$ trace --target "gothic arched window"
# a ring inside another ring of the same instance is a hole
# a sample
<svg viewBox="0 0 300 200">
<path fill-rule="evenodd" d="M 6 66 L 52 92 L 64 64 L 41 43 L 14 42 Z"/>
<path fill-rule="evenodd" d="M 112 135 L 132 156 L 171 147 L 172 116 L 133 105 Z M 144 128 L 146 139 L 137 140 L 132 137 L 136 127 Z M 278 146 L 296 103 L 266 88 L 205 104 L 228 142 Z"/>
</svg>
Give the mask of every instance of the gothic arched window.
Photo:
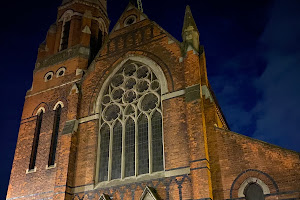
<svg viewBox="0 0 300 200">
<path fill-rule="evenodd" d="M 31 155 L 30 159 L 29 170 L 33 170 L 35 167 L 37 152 L 38 148 L 39 140 L 41 129 L 43 118 L 44 110 L 42 109 L 38 112 L 37 117 L 35 131 L 34 135 L 32 148 Z"/>
<path fill-rule="evenodd" d="M 100 141 L 99 182 L 106 181 L 145 174 L 149 174 L 164 170 L 163 157 L 162 115 L 161 104 L 161 88 L 159 80 L 149 66 L 136 62 L 127 62 L 113 75 L 105 89 L 101 99 Z"/>
<path fill-rule="evenodd" d="M 57 145 L 58 135 L 60 122 L 62 106 L 59 103 L 58 105 L 55 109 L 54 119 L 53 128 L 52 136 L 51 141 L 50 151 L 49 155 L 48 166 L 53 166 L 55 163 L 55 157 Z"/>
<path fill-rule="evenodd" d="M 73 14 L 73 11 L 69 10 L 63 14 L 62 21 L 63 19 L 62 28 L 61 36 L 60 47 L 60 51 L 64 50 L 68 48 L 70 32 L 71 22 L 71 18 Z"/>
<path fill-rule="evenodd" d="M 246 200 L 264 200 L 265 198 L 264 199 L 264 194 L 262 189 L 259 184 L 253 183 L 249 183 L 251 184 L 248 184 L 244 191 L 244 194 L 246 198 Z"/>
</svg>

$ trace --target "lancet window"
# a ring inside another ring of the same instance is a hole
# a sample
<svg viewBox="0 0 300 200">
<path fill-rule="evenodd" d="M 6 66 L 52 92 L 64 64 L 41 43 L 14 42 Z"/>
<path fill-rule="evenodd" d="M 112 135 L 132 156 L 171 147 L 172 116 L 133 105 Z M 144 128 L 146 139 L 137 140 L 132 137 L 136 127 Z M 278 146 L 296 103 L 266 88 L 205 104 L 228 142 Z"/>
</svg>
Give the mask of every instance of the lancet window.
<svg viewBox="0 0 300 200">
<path fill-rule="evenodd" d="M 41 129 L 43 118 L 44 111 L 43 110 L 39 110 L 41 111 L 37 114 L 36 126 L 34 135 L 32 148 L 30 160 L 29 169 L 30 170 L 34 169 L 35 167 L 37 152 L 39 141 L 39 140 Z"/>
<path fill-rule="evenodd" d="M 161 98 L 161 87 L 158 79 L 149 66 L 136 62 L 127 62 L 113 76 L 106 87 L 101 100 L 100 156 L 99 165 L 99 182 L 112 180 L 152 173 L 164 170 L 163 153 L 162 115 Z"/>
<path fill-rule="evenodd" d="M 62 36 L 61 43 L 61 50 L 67 49 L 68 45 L 69 36 L 70 30 L 70 22 L 72 21 L 67 21 L 64 23 Z"/>
<path fill-rule="evenodd" d="M 58 139 L 59 127 L 60 123 L 61 113 L 62 108 L 60 104 L 59 103 L 55 110 L 54 118 L 53 129 L 51 141 L 50 151 L 49 155 L 48 166 L 53 166 L 55 163 L 55 157 L 57 145 Z"/>
<path fill-rule="evenodd" d="M 70 31 L 71 21 L 71 15 L 68 15 L 64 18 L 63 25 L 61 39 L 60 50 L 64 50 L 68 48 L 69 40 Z"/>
</svg>

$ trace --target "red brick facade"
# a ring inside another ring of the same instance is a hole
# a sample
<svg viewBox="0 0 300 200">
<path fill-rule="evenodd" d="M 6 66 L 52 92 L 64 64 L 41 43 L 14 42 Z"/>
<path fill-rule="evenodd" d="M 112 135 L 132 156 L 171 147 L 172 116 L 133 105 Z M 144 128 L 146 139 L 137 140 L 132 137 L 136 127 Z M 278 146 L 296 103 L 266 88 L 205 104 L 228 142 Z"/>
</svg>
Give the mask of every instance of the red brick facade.
<svg viewBox="0 0 300 200">
<path fill-rule="evenodd" d="M 106 11 L 106 0 L 99 1 L 87 0 L 66 1 L 59 7 L 57 21 L 48 31 L 46 42 L 40 46 L 31 90 L 26 94 L 23 112 L 7 196 L 7 200 L 44 199 L 73 200 L 123 199 L 150 199 L 195 200 L 213 199 L 217 200 L 230 199 L 246 199 L 241 192 L 248 182 L 255 181 L 262 187 L 266 199 L 300 199 L 300 162 L 299 153 L 277 147 L 230 131 L 220 109 L 207 79 L 205 55 L 203 47 L 199 45 L 199 34 L 191 15 L 189 8 L 187 8 L 183 33 L 183 43 L 179 42 L 130 3 L 109 35 L 108 33 L 109 20 Z M 96 174 L 102 169 L 98 168 L 100 119 L 99 99 L 106 80 L 124 61 L 136 61 L 144 63 L 162 73 L 157 75 L 159 80 L 165 81 L 162 91 L 163 143 L 164 170 L 160 172 L 132 177 L 128 179 L 109 181 L 105 184 L 97 182 Z M 54 166 L 47 166 L 48 162 L 54 120 L 55 106 L 59 102 L 63 105 Z M 38 144 L 35 169 L 28 169 L 36 125 L 37 114 L 40 108 L 45 109 Z M 66 50 L 61 49 L 62 36 L 64 24 L 69 19 L 70 29 Z M 57 73 L 63 66 L 66 70 L 62 76 Z M 134 15 L 133 23 L 126 24 L 127 19 Z M 102 46 L 98 53 L 97 45 Z M 102 32 L 102 41 L 98 32 Z"/>
</svg>

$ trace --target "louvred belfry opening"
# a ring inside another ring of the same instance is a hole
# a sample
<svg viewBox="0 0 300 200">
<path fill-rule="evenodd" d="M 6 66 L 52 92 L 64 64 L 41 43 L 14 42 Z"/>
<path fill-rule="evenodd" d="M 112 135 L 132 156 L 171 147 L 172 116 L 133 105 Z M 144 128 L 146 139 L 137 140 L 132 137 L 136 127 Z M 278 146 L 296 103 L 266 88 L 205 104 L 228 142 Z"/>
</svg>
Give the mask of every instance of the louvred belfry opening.
<svg viewBox="0 0 300 200">
<path fill-rule="evenodd" d="M 79 55 L 88 59 L 88 65 L 92 62 L 102 47 L 108 36 L 108 29 L 110 21 L 109 21 L 107 13 L 107 0 L 63 0 L 61 5 L 58 9 L 58 17 L 55 23 L 51 25 L 47 34 L 45 41 L 40 45 L 37 59 L 36 68 L 41 68 L 49 65 L 49 59 L 51 60 L 50 64 L 55 64 L 59 62 L 65 61 L 65 59 Z M 73 54 L 69 54 L 72 50 Z"/>
<path fill-rule="evenodd" d="M 61 43 L 61 50 L 67 49 L 68 48 L 70 31 L 70 21 L 66 21 L 63 27 L 63 29 Z"/>
</svg>

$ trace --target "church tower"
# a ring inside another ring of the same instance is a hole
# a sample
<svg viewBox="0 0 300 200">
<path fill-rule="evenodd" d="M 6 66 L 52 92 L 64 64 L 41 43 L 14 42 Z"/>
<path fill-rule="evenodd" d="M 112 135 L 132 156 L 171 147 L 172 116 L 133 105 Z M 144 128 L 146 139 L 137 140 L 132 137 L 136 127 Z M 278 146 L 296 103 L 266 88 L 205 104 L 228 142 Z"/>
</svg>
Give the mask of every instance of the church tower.
<svg viewBox="0 0 300 200">
<path fill-rule="evenodd" d="M 13 197 L 23 197 L 26 199 L 45 199 L 49 198 L 58 199 L 70 199 L 66 196 L 68 193 L 68 185 L 72 184 L 74 173 L 74 168 L 76 145 L 76 137 L 72 135 L 77 128 L 78 124 L 76 120 L 78 112 L 79 85 L 90 64 L 104 44 L 108 37 L 108 33 L 109 21 L 107 13 L 107 0 L 64 0 L 58 8 L 57 21 L 49 27 L 45 41 L 39 46 L 36 64 L 33 74 L 33 81 L 31 89 L 26 94 L 24 107 L 20 129 L 18 142 L 15 155 L 7 197 L 9 199 Z"/>
<path fill-rule="evenodd" d="M 66 61 L 66 52 L 68 52 L 67 59 L 77 54 L 83 57 L 83 55 L 89 59 L 89 62 L 93 60 L 97 53 L 99 51 L 108 35 L 108 31 L 109 21 L 107 13 L 107 4 L 106 0 L 63 0 L 61 5 L 58 9 L 57 22 L 50 26 L 45 42 L 40 45 L 36 68 L 38 69 L 57 61 L 58 60 L 53 58 L 49 62 L 49 57 L 56 55 L 56 57 L 62 57 Z"/>
<path fill-rule="evenodd" d="M 33 75 L 32 88 L 26 93 L 23 111 L 7 195 L 7 200 L 140 200 L 225 200 L 246 199 L 252 200 L 275 199 L 300 199 L 300 161 L 298 153 L 277 147 L 230 131 L 228 125 L 208 80 L 204 47 L 200 43 L 200 35 L 190 7 L 186 6 L 182 27 L 182 42 L 175 38 L 156 23 L 148 18 L 143 9 L 141 0 L 130 0 L 128 5 L 110 32 L 107 11 L 107 0 L 63 0 L 58 9 L 57 20 L 49 29 L 45 41 L 40 45 Z"/>
</svg>

